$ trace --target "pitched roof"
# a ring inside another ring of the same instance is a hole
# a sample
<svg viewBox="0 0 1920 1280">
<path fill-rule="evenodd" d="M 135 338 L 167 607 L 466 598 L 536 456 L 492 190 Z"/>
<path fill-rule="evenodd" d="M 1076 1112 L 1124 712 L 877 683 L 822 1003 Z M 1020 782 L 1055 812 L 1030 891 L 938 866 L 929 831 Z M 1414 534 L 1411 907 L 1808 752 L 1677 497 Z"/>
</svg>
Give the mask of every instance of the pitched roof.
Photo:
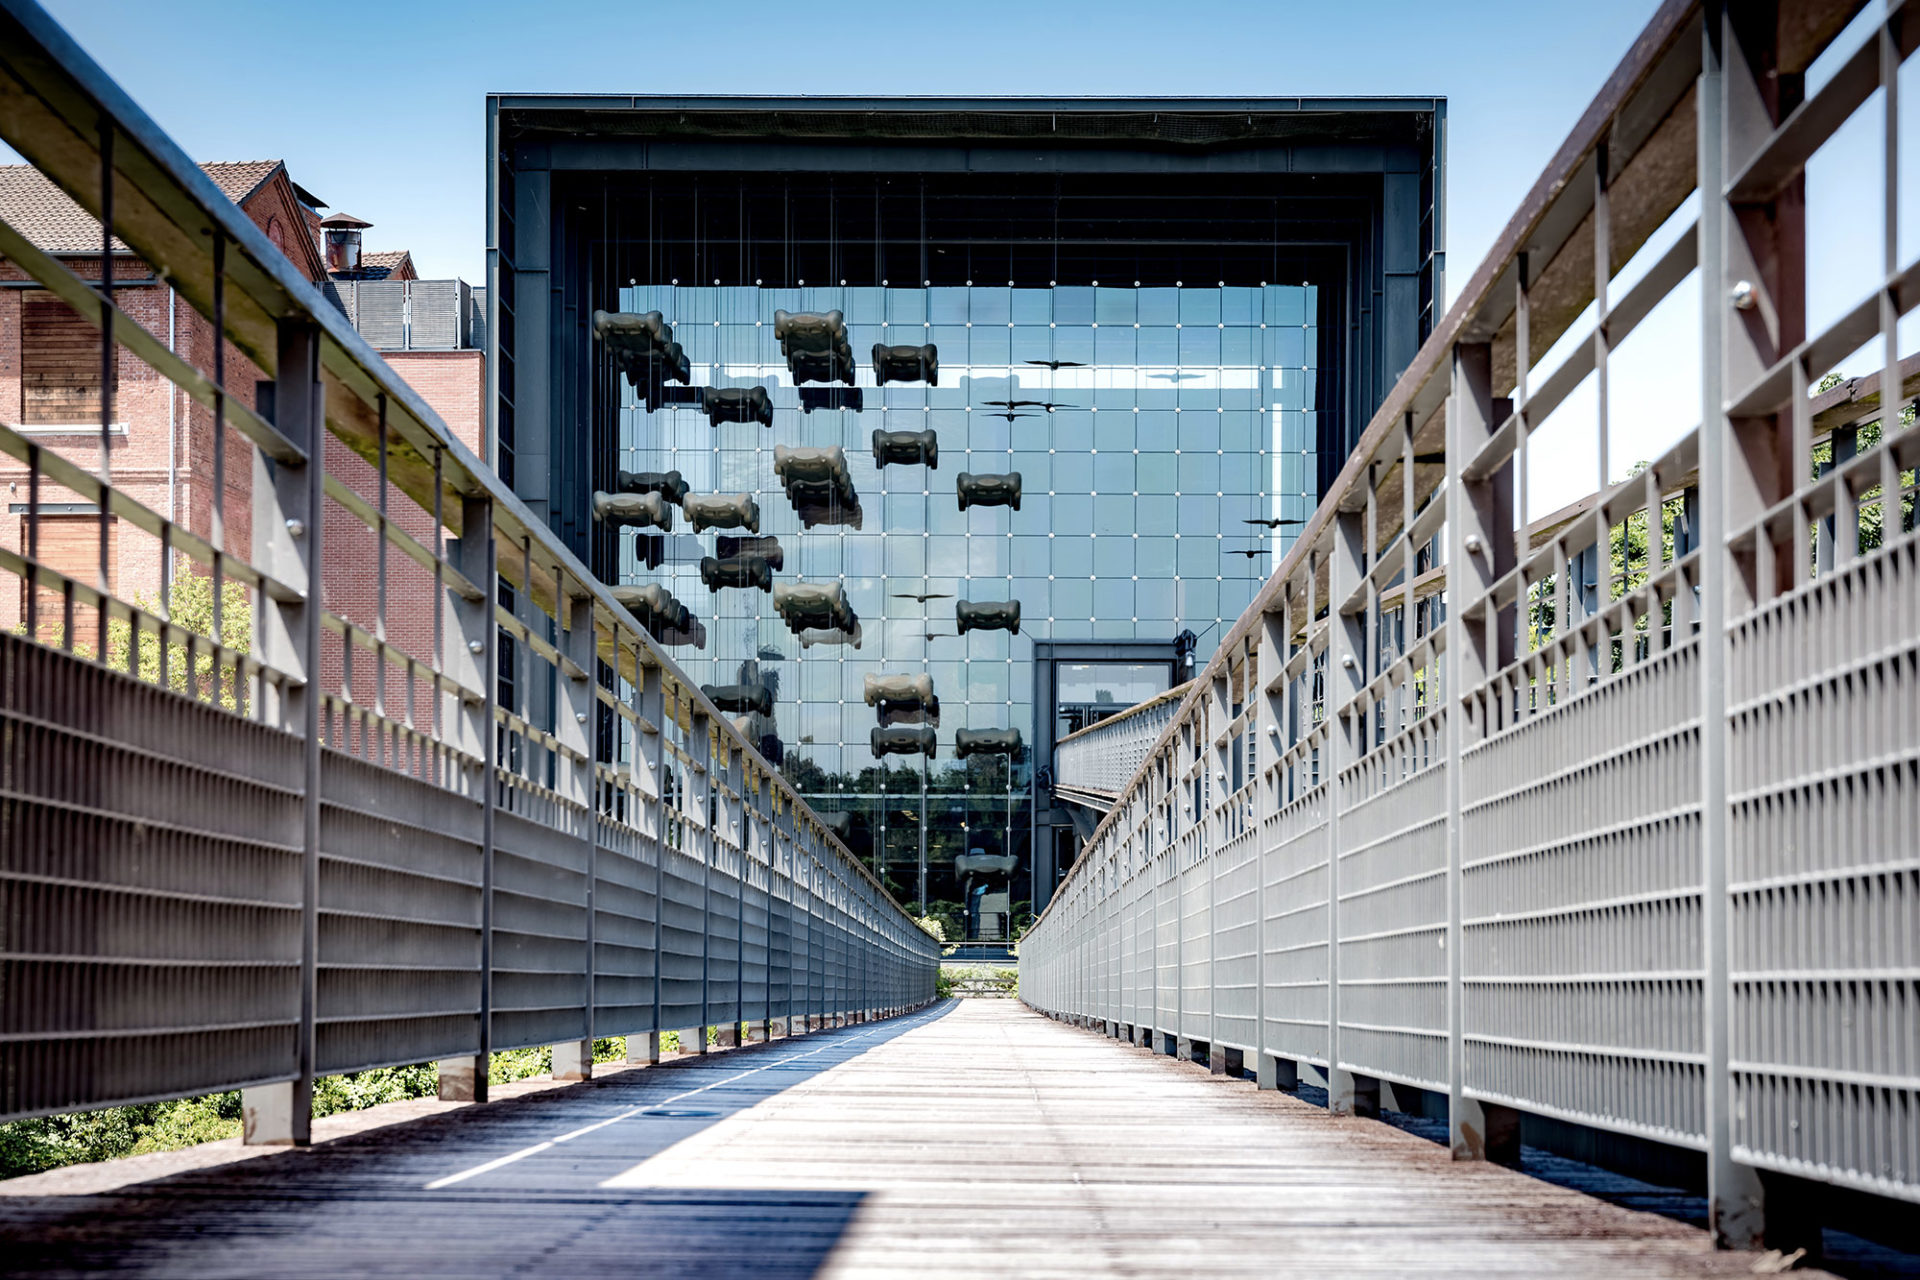
<svg viewBox="0 0 1920 1280">
<path fill-rule="evenodd" d="M 100 244 L 100 223 L 32 165 L 0 165 L 0 217 L 42 251 L 56 254 L 98 252 Z M 212 162 L 200 166 L 228 198 L 240 205 L 285 167 L 281 160 L 245 162 Z M 115 239 L 115 251 L 127 252 L 127 246 Z"/>
<path fill-rule="evenodd" d="M 200 166 L 230 200 L 239 205 L 262 188 L 277 172 L 284 168 L 284 160 L 263 160 L 246 162 L 206 162 Z"/>
<path fill-rule="evenodd" d="M 362 252 L 359 278 L 372 280 L 393 278 L 408 279 L 417 278 L 417 272 L 412 266 L 409 250 Z"/>
<path fill-rule="evenodd" d="M 100 246 L 100 223 L 30 164 L 0 166 L 0 217 L 40 250 L 51 253 L 97 252 Z M 116 250 L 125 252 L 126 246 L 117 239 L 113 242 Z"/>
</svg>

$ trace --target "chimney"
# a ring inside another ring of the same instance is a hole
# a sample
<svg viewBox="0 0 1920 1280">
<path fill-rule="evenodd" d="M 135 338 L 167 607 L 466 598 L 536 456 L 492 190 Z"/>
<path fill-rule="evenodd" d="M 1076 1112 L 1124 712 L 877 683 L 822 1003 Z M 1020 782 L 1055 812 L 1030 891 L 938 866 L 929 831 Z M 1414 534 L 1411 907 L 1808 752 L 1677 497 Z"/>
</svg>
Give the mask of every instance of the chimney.
<svg viewBox="0 0 1920 1280">
<path fill-rule="evenodd" d="M 360 270 L 362 251 L 362 230 L 373 225 L 341 211 L 322 220 L 320 224 L 323 231 L 326 268 L 330 275 L 355 274 Z"/>
</svg>

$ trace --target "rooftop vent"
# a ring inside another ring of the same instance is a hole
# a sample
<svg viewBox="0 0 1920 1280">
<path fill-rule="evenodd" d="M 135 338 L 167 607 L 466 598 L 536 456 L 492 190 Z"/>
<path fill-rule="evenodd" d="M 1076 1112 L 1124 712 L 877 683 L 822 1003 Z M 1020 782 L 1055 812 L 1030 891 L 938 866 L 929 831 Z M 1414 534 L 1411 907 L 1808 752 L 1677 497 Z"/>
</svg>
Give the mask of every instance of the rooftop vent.
<svg viewBox="0 0 1920 1280">
<path fill-rule="evenodd" d="M 341 212 L 322 219 L 320 225 L 323 230 L 326 267 L 329 273 L 355 272 L 360 269 L 362 253 L 362 231 L 373 224 Z"/>
</svg>

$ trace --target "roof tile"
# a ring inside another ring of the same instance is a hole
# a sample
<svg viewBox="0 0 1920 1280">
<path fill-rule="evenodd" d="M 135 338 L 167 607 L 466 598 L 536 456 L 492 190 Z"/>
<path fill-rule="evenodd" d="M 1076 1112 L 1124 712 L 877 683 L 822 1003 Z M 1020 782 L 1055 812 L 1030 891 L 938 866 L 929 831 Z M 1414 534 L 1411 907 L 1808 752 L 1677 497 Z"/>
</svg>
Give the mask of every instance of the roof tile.
<svg viewBox="0 0 1920 1280">
<path fill-rule="evenodd" d="M 0 165 L 0 217 L 44 252 L 59 254 L 97 252 L 100 244 L 100 223 L 32 165 Z M 280 160 L 244 162 L 211 162 L 201 166 L 223 193 L 237 204 L 250 196 L 283 166 Z M 127 246 L 116 239 L 115 250 L 126 251 Z"/>
</svg>

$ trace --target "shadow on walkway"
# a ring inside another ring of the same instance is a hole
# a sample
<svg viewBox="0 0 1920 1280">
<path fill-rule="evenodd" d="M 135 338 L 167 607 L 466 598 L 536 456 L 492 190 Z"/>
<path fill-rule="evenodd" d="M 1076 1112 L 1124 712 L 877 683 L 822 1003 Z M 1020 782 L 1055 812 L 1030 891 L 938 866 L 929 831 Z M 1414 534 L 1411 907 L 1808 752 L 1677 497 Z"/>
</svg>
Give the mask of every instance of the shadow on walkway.
<svg viewBox="0 0 1920 1280">
<path fill-rule="evenodd" d="M 622 1186 L 651 1156 L 951 1011 L 947 1002 L 901 1018 L 799 1037 L 658 1070 L 631 1070 L 588 1082 L 387 1125 L 314 1145 L 170 1175 L 96 1194 L 0 1196 L 0 1269 L 10 1276 L 90 1274 L 105 1270 L 209 1280 L 218 1277 L 456 1276 L 465 1280 L 554 1266 L 582 1275 L 663 1265 L 681 1276 L 811 1276 L 830 1253 L 866 1196 L 858 1191 L 670 1189 Z"/>
</svg>

